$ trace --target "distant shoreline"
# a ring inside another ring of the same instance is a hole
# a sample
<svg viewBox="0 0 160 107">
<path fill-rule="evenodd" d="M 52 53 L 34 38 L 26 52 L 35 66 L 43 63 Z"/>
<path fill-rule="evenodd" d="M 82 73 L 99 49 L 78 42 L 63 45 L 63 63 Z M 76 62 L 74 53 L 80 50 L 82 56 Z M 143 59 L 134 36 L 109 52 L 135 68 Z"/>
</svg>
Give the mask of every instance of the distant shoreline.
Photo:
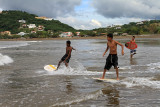
<svg viewBox="0 0 160 107">
<path fill-rule="evenodd" d="M 86 39 L 100 39 L 105 40 L 106 38 L 106 36 L 97 36 L 95 37 L 80 37 L 66 38 L 39 38 L 25 39 L 23 38 L 22 40 L 21 38 L 15 39 L 0 39 L 0 41 L 33 41 L 48 40 L 79 40 L 83 39 L 81 40 Z M 154 34 L 156 35 L 150 34 L 152 35 L 137 35 L 136 38 L 160 38 L 160 34 Z M 114 39 L 129 39 L 132 37 L 130 36 L 114 36 Z"/>
</svg>

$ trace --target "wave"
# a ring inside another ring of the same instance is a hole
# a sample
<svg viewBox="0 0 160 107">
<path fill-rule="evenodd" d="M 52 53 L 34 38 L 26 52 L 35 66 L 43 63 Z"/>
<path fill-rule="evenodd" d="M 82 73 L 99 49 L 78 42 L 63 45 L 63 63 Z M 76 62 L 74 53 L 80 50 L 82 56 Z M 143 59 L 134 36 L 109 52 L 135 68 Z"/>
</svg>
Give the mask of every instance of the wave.
<svg viewBox="0 0 160 107">
<path fill-rule="evenodd" d="M 97 98 L 101 95 L 103 95 L 103 94 L 102 90 L 100 90 L 93 93 L 89 94 L 88 94 L 81 96 L 76 99 L 73 100 L 60 103 L 55 103 L 57 104 L 52 105 L 52 107 L 57 106 L 64 106 L 69 105 L 74 103 L 78 103 L 84 101 L 92 99 L 96 99 Z"/>
<path fill-rule="evenodd" d="M 12 63 L 13 61 L 13 59 L 6 55 L 2 55 L 0 52 L 0 66 Z"/>
<path fill-rule="evenodd" d="M 147 78 L 141 77 L 130 77 L 126 78 L 120 81 L 122 82 L 119 83 L 126 85 L 126 87 L 130 88 L 131 87 L 139 86 L 145 88 L 143 87 L 148 87 L 158 89 L 160 88 L 160 81 L 154 81 L 153 78 L 151 78 L 145 77 Z"/>
<path fill-rule="evenodd" d="M 0 49 L 11 48 L 19 47 L 26 46 L 30 45 L 30 43 L 34 43 L 41 42 L 43 41 L 15 41 L 17 42 L 13 41 L 9 41 L 11 42 L 1 42 L 1 44 L 0 45 L 1 45 Z"/>
<path fill-rule="evenodd" d="M 154 69 L 160 69 L 160 62 L 156 62 L 158 63 L 153 63 L 147 64 L 148 67 L 153 70 Z"/>
</svg>

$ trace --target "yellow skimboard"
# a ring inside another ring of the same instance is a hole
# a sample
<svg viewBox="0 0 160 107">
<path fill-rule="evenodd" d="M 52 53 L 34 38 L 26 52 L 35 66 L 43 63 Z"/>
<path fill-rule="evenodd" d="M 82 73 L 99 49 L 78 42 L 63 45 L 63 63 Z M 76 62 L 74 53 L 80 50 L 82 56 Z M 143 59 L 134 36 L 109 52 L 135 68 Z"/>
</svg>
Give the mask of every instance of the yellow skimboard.
<svg viewBox="0 0 160 107">
<path fill-rule="evenodd" d="M 99 81 L 112 82 L 118 82 L 120 80 L 112 79 L 106 79 L 96 78 L 92 77 L 92 79 Z"/>
<path fill-rule="evenodd" d="M 53 65 L 47 65 L 43 67 L 45 68 L 44 69 L 47 71 L 55 71 L 57 68 Z"/>
</svg>

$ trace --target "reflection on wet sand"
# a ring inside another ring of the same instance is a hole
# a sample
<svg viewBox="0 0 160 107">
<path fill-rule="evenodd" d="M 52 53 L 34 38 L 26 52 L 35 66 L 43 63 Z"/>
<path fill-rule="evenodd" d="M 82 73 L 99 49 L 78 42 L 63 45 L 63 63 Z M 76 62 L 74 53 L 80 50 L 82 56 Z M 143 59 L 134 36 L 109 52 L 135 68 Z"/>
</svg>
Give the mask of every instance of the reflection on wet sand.
<svg viewBox="0 0 160 107">
<path fill-rule="evenodd" d="M 103 94 L 106 95 L 107 95 L 107 100 L 106 98 L 107 102 L 107 106 L 111 105 L 114 106 L 118 106 L 119 104 L 119 99 L 120 95 L 119 97 L 119 91 L 115 89 L 117 88 L 114 87 L 107 87 L 103 89 L 102 90 Z"/>
<path fill-rule="evenodd" d="M 66 85 L 66 93 L 68 94 L 72 93 L 72 83 L 69 77 L 66 77 L 66 81 L 65 79 Z"/>
<path fill-rule="evenodd" d="M 131 58 L 130 61 L 130 65 L 137 65 L 137 60 L 135 58 Z"/>
</svg>

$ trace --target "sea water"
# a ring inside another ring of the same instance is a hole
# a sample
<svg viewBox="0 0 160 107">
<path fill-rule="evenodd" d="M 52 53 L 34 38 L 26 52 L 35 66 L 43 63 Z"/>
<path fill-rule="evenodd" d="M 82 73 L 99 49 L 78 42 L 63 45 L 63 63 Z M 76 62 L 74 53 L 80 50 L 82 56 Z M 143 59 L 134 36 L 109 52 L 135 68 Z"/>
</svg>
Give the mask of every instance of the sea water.
<svg viewBox="0 0 160 107">
<path fill-rule="evenodd" d="M 125 54 L 123 57 L 121 54 L 121 47 L 118 46 L 119 68 L 119 73 L 120 81 L 115 83 L 101 82 L 96 81 L 91 78 L 94 77 L 101 77 L 102 75 L 105 62 L 108 52 L 104 58 L 102 56 L 106 48 L 106 40 L 72 40 L 72 45 L 77 51 L 72 51 L 72 55 L 69 66 L 67 69 L 64 64 L 60 67 L 58 71 L 50 72 L 45 71 L 43 68 L 46 65 L 51 64 L 56 66 L 61 58 L 65 53 L 66 41 L 62 40 L 32 41 L 6 41 L 0 42 L 0 101 L 0 107 L 45 107 L 60 106 L 83 107 L 104 107 L 108 106 L 137 107 L 150 106 L 158 107 L 160 104 L 160 55 L 159 57 L 160 49 L 160 39 L 137 39 L 136 42 L 138 45 L 137 54 L 130 61 L 130 50 L 125 48 Z M 116 78 L 116 71 L 112 68 L 111 70 L 106 72 L 106 78 Z M 130 40 L 126 39 L 120 39 L 116 40 L 124 44 Z"/>
</svg>

